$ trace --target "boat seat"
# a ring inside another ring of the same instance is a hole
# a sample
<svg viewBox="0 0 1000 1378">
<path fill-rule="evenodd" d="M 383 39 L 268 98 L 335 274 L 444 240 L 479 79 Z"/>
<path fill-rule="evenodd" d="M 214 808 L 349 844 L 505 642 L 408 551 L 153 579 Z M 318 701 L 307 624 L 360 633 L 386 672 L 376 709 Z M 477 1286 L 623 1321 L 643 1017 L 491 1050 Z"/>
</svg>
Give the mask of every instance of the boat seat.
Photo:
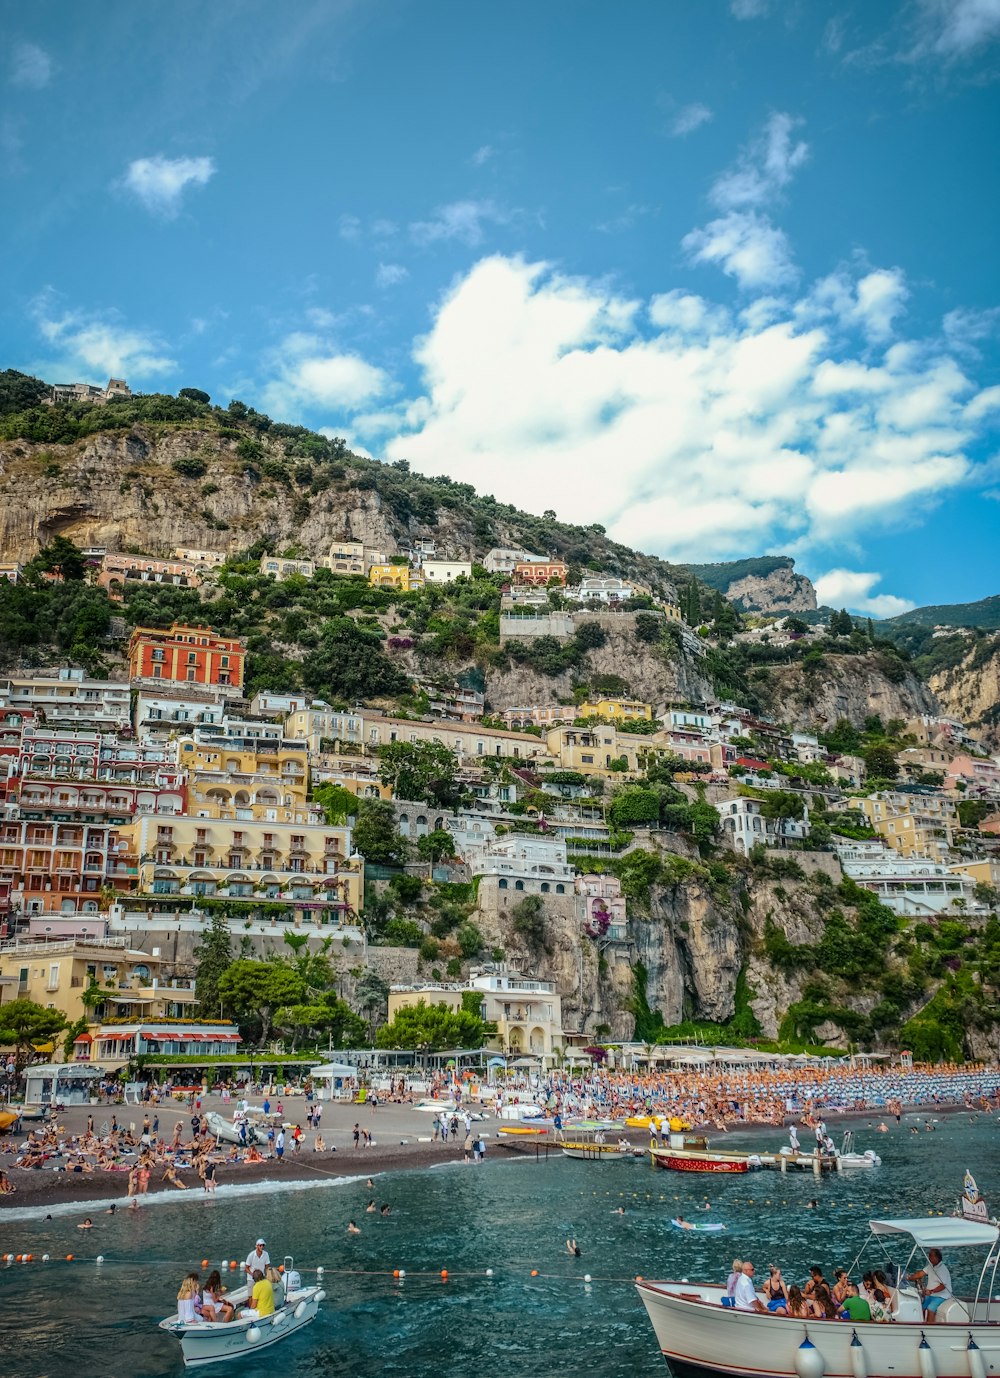
<svg viewBox="0 0 1000 1378">
<path fill-rule="evenodd" d="M 899 1322 L 910 1322 L 917 1323 L 923 1320 L 923 1307 L 919 1293 L 912 1287 L 902 1287 L 897 1290 L 896 1296 L 895 1307 L 892 1312 L 893 1320 Z"/>
<path fill-rule="evenodd" d="M 941 1304 L 936 1314 L 936 1322 L 957 1323 L 968 1323 L 970 1319 L 969 1311 L 964 1301 L 956 1297 L 952 1297 Z"/>
</svg>

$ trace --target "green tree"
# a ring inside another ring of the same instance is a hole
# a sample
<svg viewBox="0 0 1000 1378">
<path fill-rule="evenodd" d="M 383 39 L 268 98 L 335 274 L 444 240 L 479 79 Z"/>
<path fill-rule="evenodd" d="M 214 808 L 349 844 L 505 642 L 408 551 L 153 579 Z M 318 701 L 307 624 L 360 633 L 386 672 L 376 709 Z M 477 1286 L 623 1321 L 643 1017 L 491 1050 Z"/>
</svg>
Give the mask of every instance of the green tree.
<svg viewBox="0 0 1000 1378">
<path fill-rule="evenodd" d="M 218 984 L 219 995 L 226 1007 L 230 1009 L 247 1025 L 259 1029 L 260 1042 L 264 1043 L 268 1040 L 276 1010 L 284 1006 L 302 1003 L 305 992 L 304 982 L 297 972 L 282 963 L 240 959 L 233 962 L 220 978 Z"/>
<path fill-rule="evenodd" d="M 28 410 L 39 405 L 49 394 L 49 386 L 41 380 L 12 369 L 7 369 L 0 372 L 0 416 L 14 414 Z"/>
<path fill-rule="evenodd" d="M 193 955 L 196 963 L 195 991 L 201 1012 L 208 1017 L 217 1017 L 220 999 L 219 982 L 233 961 L 232 941 L 227 918 L 221 911 L 213 910 L 208 928 L 194 949 Z"/>
<path fill-rule="evenodd" d="M 453 808 L 459 804 L 462 792 L 457 783 L 457 760 L 454 754 L 441 743 L 431 742 L 406 743 L 397 741 L 383 745 L 379 752 L 379 775 L 382 783 L 391 786 L 395 798 L 415 802 L 425 802 L 436 808 Z"/>
<path fill-rule="evenodd" d="M 545 931 L 544 916 L 544 904 L 541 894 L 532 894 L 526 896 L 514 906 L 511 912 L 512 928 L 518 934 L 532 947 L 537 948 L 544 944 Z"/>
<path fill-rule="evenodd" d="M 75 1047 L 75 1039 L 88 1031 L 89 1021 L 86 1015 L 83 1015 L 66 1029 L 63 1045 L 64 1058 L 67 1063 L 74 1059 Z"/>
<path fill-rule="evenodd" d="M 382 634 L 345 616 L 330 619 L 321 626 L 319 644 L 303 661 L 301 671 L 304 688 L 329 700 L 353 703 L 380 697 L 391 697 L 407 693 L 410 683 L 408 677 L 390 659 L 384 650 Z"/>
<path fill-rule="evenodd" d="M 186 387 L 179 390 L 178 396 L 207 406 L 211 400 L 210 395 L 202 390 L 191 387 Z"/>
<path fill-rule="evenodd" d="M 615 827 L 622 830 L 631 828 L 654 825 L 659 821 L 661 802 L 660 796 L 656 791 L 636 786 L 628 786 L 619 791 L 613 798 L 609 812 L 610 818 Z"/>
<path fill-rule="evenodd" d="M 372 864 L 399 864 L 405 859 L 407 852 L 406 840 L 399 835 L 395 811 L 390 801 L 364 799 L 359 802 L 357 820 L 352 834 L 354 845 L 364 858 Z"/>
<path fill-rule="evenodd" d="M 400 1008 L 392 1021 L 382 1026 L 376 1036 L 376 1047 L 388 1049 L 394 1048 L 420 1050 L 431 1052 L 452 1048 L 472 1049 L 482 1046 L 486 1030 L 483 1019 L 465 1009 L 453 1011 L 444 1003 L 429 1006 L 421 999 L 416 1005 Z"/>
<path fill-rule="evenodd" d="M 804 635 L 809 629 L 809 624 L 802 619 L 794 616 L 785 617 L 784 624 L 784 630 L 790 633 L 798 635 Z"/>
<path fill-rule="evenodd" d="M 67 1020 L 59 1011 L 46 1008 L 29 999 L 21 998 L 0 1006 L 0 1046 L 12 1046 L 14 1050 L 15 1069 L 18 1076 L 31 1055 L 34 1045 L 49 1042 L 66 1027 Z"/>
<path fill-rule="evenodd" d="M 388 1000 L 389 984 L 375 971 L 368 967 L 356 982 L 354 993 L 355 1004 L 367 1020 L 369 1038 L 373 1038 L 375 1027 L 384 1020 Z"/>
<path fill-rule="evenodd" d="M 327 823 L 332 826 L 346 825 L 349 818 L 355 815 L 358 809 L 358 798 L 349 790 L 333 782 L 321 782 L 313 787 L 313 799 L 323 808 Z"/>
<path fill-rule="evenodd" d="M 466 922 L 459 927 L 456 935 L 463 957 L 468 958 L 475 957 L 481 950 L 483 946 L 482 934 L 477 926 L 471 922 Z"/>
<path fill-rule="evenodd" d="M 875 744 L 865 748 L 862 754 L 867 772 L 870 777 L 889 780 L 895 779 L 899 773 L 899 768 L 896 757 L 896 753 L 889 747 L 883 744 Z"/>
<path fill-rule="evenodd" d="M 436 863 L 447 857 L 455 856 L 454 838 L 446 829 L 435 829 L 420 837 L 417 843 L 417 853 L 420 858 Z"/>
<path fill-rule="evenodd" d="M 761 800 L 761 813 L 764 818 L 771 820 L 800 819 L 804 816 L 805 808 L 803 796 L 792 791 L 776 790 L 769 791 L 766 797 Z"/>
<path fill-rule="evenodd" d="M 28 570 L 58 574 L 65 582 L 78 582 L 83 580 L 86 569 L 86 562 L 80 548 L 71 540 L 58 534 L 39 551 L 38 555 L 29 563 Z"/>
<path fill-rule="evenodd" d="M 636 637 L 643 642 L 655 644 L 663 640 L 664 628 L 664 620 L 662 616 L 658 616 L 648 613 L 638 613 L 635 618 L 634 628 Z"/>
</svg>

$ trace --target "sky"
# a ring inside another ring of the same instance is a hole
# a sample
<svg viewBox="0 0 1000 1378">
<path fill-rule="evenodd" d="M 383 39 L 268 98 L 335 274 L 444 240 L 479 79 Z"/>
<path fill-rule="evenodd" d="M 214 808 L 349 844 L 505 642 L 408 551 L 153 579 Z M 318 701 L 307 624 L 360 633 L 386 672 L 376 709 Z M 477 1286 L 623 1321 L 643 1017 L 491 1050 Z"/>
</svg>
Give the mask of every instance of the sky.
<svg viewBox="0 0 1000 1378">
<path fill-rule="evenodd" d="M 152 6 L 105 0 L 98 23 L 84 6 L 0 2 L 0 364 L 61 382 L 125 377 L 136 392 L 194 386 L 347 439 L 356 450 L 432 475 L 446 474 L 529 510 L 602 526 L 626 544 L 682 562 L 789 553 L 827 603 L 878 616 L 1000 592 L 995 555 L 1000 517 L 1000 183 L 1000 0 L 524 0 L 472 5 L 454 0 L 220 0 Z"/>
</svg>

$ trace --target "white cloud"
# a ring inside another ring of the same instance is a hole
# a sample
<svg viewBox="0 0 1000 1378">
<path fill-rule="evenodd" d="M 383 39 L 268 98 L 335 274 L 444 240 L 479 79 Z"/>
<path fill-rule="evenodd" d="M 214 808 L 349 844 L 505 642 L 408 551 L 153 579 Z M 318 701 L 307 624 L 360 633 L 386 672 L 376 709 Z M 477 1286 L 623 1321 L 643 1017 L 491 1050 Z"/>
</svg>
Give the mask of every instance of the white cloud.
<svg viewBox="0 0 1000 1378">
<path fill-rule="evenodd" d="M 340 216 L 338 222 L 338 232 L 341 238 L 350 242 L 356 241 L 361 238 L 362 226 L 360 219 L 354 215 L 345 213 Z"/>
<path fill-rule="evenodd" d="M 497 151 L 492 145 L 486 144 L 479 147 L 472 156 L 471 161 L 474 166 L 481 167 L 496 157 Z"/>
<path fill-rule="evenodd" d="M 497 206 L 492 200 L 461 200 L 439 207 L 430 220 L 414 222 L 409 225 L 410 236 L 418 245 L 429 245 L 437 242 L 457 240 L 471 246 L 482 244 L 485 234 L 485 226 L 491 224 L 505 225 L 511 218 L 510 213 Z"/>
<path fill-rule="evenodd" d="M 775 112 L 768 119 L 763 130 L 742 153 L 734 167 L 721 174 L 712 187 L 710 194 L 712 201 L 722 210 L 762 206 L 774 200 L 783 190 L 808 157 L 808 144 L 793 137 L 793 131 L 803 122 L 784 112 Z"/>
<path fill-rule="evenodd" d="M 739 315 L 682 290 L 659 294 L 644 303 L 618 295 L 608 281 L 563 277 L 548 265 L 498 255 L 482 259 L 456 283 L 413 353 L 424 379 L 420 394 L 397 404 L 380 402 L 355 417 L 353 428 L 374 452 L 484 487 L 499 499 L 540 511 L 552 506 L 568 521 L 604 523 L 619 540 L 678 559 L 720 558 L 792 545 L 802 551 L 851 540 L 922 510 L 943 493 L 983 475 L 969 454 L 995 416 L 993 390 L 978 390 L 943 348 L 898 339 L 887 345 L 871 339 L 870 319 L 883 293 L 858 289 L 873 273 L 842 283 L 846 314 L 820 318 L 815 307 L 763 297 Z"/>
<path fill-rule="evenodd" d="M 377 269 L 375 279 L 377 287 L 384 290 L 398 284 L 406 279 L 409 275 L 409 270 L 403 265 L 396 263 L 380 263 Z"/>
<path fill-rule="evenodd" d="M 919 15 L 918 19 L 919 37 L 911 56 L 937 55 L 949 59 L 967 57 L 1000 37 L 1000 0 L 918 0 Z"/>
<path fill-rule="evenodd" d="M 754 211 L 732 212 L 688 233 L 681 243 L 693 263 L 716 264 L 728 275 L 734 277 L 742 288 L 784 287 L 798 276 L 787 235 L 764 215 Z"/>
<path fill-rule="evenodd" d="M 36 326 L 44 340 L 59 352 L 48 368 L 65 370 L 68 381 L 95 381 L 103 383 L 111 376 L 141 379 L 172 371 L 177 364 L 165 351 L 165 344 L 155 333 L 130 328 L 124 324 L 119 313 L 112 311 L 99 314 L 60 309 L 57 297 L 51 290 L 46 290 L 33 301 L 31 311 Z"/>
<path fill-rule="evenodd" d="M 730 0 L 730 9 L 733 16 L 739 20 L 748 20 L 765 16 L 770 8 L 770 0 Z"/>
<path fill-rule="evenodd" d="M 818 601 L 822 604 L 836 608 L 844 607 L 850 612 L 867 614 L 876 617 L 891 617 L 911 610 L 915 605 L 914 601 L 889 594 L 872 594 L 873 587 L 880 582 L 883 576 L 878 573 L 849 571 L 845 569 L 833 569 L 814 580 Z"/>
<path fill-rule="evenodd" d="M 991 308 L 980 310 L 958 308 L 946 313 L 942 322 L 945 339 L 952 349 L 978 357 L 981 344 L 1000 335 L 1000 308 Z"/>
<path fill-rule="evenodd" d="M 672 122 L 670 130 L 671 134 L 676 137 L 685 137 L 713 119 L 713 113 L 707 105 L 699 102 L 694 102 L 683 107 L 677 114 Z"/>
<path fill-rule="evenodd" d="M 620 233 L 632 228 L 639 220 L 647 216 L 657 214 L 655 208 L 639 203 L 633 203 L 628 205 L 617 215 L 597 224 L 594 228 L 603 233 Z"/>
<path fill-rule="evenodd" d="M 305 409 L 328 408 L 343 412 L 355 412 L 381 397 L 389 390 L 390 380 L 385 372 L 355 354 L 335 350 L 322 337 L 302 332 L 295 332 L 285 338 L 273 361 L 275 376 L 263 388 L 264 405 L 281 419 L 300 415 Z"/>
<path fill-rule="evenodd" d="M 147 211 L 169 218 L 175 218 L 179 213 L 184 195 L 188 187 L 205 186 L 216 171 L 214 160 L 208 157 L 183 157 L 173 159 L 158 155 L 153 157 L 136 159 L 130 163 L 121 181 L 121 186 L 137 198 Z"/>
<path fill-rule="evenodd" d="M 847 330 L 859 326 L 871 341 L 883 342 L 891 338 L 894 332 L 896 317 L 903 312 L 910 294 L 901 268 L 872 270 L 859 279 L 843 269 L 818 281 L 796 308 L 802 320 L 834 320 Z"/>
<path fill-rule="evenodd" d="M 29 89 L 41 89 L 48 85 L 52 75 L 52 62 L 47 52 L 36 44 L 28 42 L 21 42 L 14 45 L 11 55 L 10 82 L 14 86 Z"/>
</svg>

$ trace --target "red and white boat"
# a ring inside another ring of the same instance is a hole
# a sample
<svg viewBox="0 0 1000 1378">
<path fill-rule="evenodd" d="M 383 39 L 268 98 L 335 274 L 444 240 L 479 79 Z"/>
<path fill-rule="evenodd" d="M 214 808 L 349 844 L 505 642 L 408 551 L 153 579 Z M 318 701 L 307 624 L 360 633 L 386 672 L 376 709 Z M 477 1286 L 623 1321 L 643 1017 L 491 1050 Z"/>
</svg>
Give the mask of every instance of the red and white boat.
<svg viewBox="0 0 1000 1378">
<path fill-rule="evenodd" d="M 748 1378 L 986 1378 L 1000 1371 L 1000 1297 L 996 1297 L 1000 1230 L 997 1225 L 953 1216 L 871 1221 L 872 1240 L 880 1243 L 889 1236 L 908 1236 L 912 1246 L 906 1263 L 894 1275 L 898 1281 L 891 1294 L 891 1322 L 804 1319 L 732 1308 L 724 1287 L 680 1281 L 642 1281 L 636 1284 L 674 1378 L 712 1378 L 721 1373 Z M 922 1296 L 905 1278 L 915 1255 L 933 1248 L 949 1251 L 971 1248 L 987 1250 L 975 1297 L 952 1297 L 939 1306 L 934 1324 L 925 1322 Z"/>
<path fill-rule="evenodd" d="M 667 1144 L 662 1147 L 651 1146 L 650 1153 L 654 1166 L 668 1170 L 701 1173 L 744 1173 L 765 1165 L 765 1160 L 759 1154 L 711 1149 L 703 1136 L 692 1136 L 681 1133 L 669 1133 Z"/>
</svg>

